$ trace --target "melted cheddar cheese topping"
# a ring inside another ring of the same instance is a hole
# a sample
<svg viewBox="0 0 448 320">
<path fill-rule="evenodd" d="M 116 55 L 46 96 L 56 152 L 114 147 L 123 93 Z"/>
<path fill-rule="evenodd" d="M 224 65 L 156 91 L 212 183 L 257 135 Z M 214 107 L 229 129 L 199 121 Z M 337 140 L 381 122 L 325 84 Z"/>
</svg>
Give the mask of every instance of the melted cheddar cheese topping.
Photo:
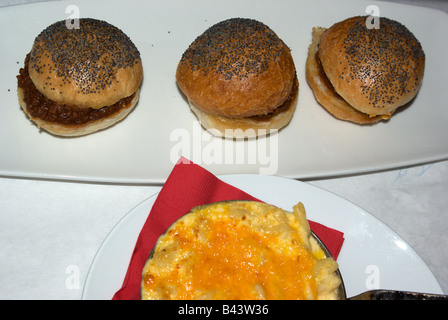
<svg viewBox="0 0 448 320">
<path fill-rule="evenodd" d="M 334 293 L 340 282 L 334 282 L 334 272 L 337 265 L 332 258 L 327 258 L 310 235 L 310 230 L 301 203 L 294 208 L 294 213 L 287 212 L 275 207 L 261 203 L 248 201 L 230 201 L 217 203 L 196 208 L 173 224 L 158 240 L 152 256 L 147 262 L 143 271 L 142 284 L 142 299 L 233 299 L 320 299 L 320 291 L 324 291 L 322 297 L 330 291 Z M 333 282 L 330 289 L 320 283 L 322 275 Z"/>
</svg>

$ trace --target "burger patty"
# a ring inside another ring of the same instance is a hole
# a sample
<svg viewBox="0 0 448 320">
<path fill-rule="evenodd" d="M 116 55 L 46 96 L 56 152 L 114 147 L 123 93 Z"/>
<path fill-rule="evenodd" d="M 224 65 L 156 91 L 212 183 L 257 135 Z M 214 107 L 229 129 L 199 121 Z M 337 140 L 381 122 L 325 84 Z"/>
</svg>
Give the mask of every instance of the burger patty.
<svg viewBox="0 0 448 320">
<path fill-rule="evenodd" d="M 78 107 L 74 105 L 68 105 L 55 102 L 47 98 L 38 91 L 31 79 L 28 72 L 29 54 L 27 54 L 25 61 L 24 68 L 21 68 L 17 77 L 18 81 L 18 86 L 23 90 L 24 96 L 24 100 L 27 106 L 27 110 L 31 116 L 40 118 L 45 121 L 66 125 L 81 125 L 104 118 L 111 116 L 123 109 L 129 107 L 135 93 L 128 97 L 122 99 L 110 106 L 106 106 L 99 109 Z"/>
<path fill-rule="evenodd" d="M 296 75 L 289 95 L 287 99 L 283 102 L 283 104 L 274 109 L 272 112 L 265 114 L 257 115 L 249 117 L 248 118 L 259 121 L 268 121 L 274 116 L 284 111 L 285 111 L 291 107 L 291 104 L 295 99 L 298 93 L 299 88 L 298 85 L 297 77 Z"/>
<path fill-rule="evenodd" d="M 333 93 L 339 96 L 340 96 L 336 91 L 334 88 L 334 87 L 328 78 L 323 68 L 321 61 L 319 57 L 318 51 L 316 51 L 315 55 L 315 59 L 317 63 L 318 71 L 320 78 L 323 83 L 324 86 Z M 341 99 L 343 99 L 342 96 Z"/>
</svg>

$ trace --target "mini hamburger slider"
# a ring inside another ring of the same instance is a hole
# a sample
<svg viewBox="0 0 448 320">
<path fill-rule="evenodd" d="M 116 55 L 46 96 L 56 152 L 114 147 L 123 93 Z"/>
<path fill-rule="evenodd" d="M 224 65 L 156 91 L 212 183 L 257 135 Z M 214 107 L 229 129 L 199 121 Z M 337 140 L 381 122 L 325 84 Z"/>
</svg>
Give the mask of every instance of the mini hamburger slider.
<svg viewBox="0 0 448 320">
<path fill-rule="evenodd" d="M 177 84 L 188 99 L 191 108 L 205 129 L 216 135 L 230 138 L 262 136 L 272 130 L 279 130 L 288 124 L 294 113 L 297 101 L 299 84 L 296 75 L 295 65 L 289 49 L 281 39 L 266 25 L 253 19 L 233 18 L 215 24 L 198 37 L 194 41 L 183 54 L 176 71 Z"/>
<path fill-rule="evenodd" d="M 144 75 L 139 51 L 128 37 L 119 29 L 104 21 L 87 18 L 79 20 L 79 28 L 67 28 L 65 21 L 56 22 L 41 32 L 36 38 L 30 52 L 26 57 L 25 62 L 18 75 L 18 94 L 20 106 L 25 113 L 38 127 L 58 136 L 81 136 L 109 127 L 127 116 L 137 103 L 139 96 L 139 89 Z"/>
<path fill-rule="evenodd" d="M 420 89 L 423 78 L 425 65 L 425 56 L 421 44 L 407 28 L 398 22 L 384 17 L 380 18 L 379 29 L 367 28 L 366 22 L 368 17 L 351 17 L 328 28 L 313 28 L 313 39 L 309 48 L 306 66 L 306 78 L 318 102 L 331 114 L 339 119 L 361 124 L 370 124 L 389 119 L 396 109 L 412 100 Z"/>
</svg>

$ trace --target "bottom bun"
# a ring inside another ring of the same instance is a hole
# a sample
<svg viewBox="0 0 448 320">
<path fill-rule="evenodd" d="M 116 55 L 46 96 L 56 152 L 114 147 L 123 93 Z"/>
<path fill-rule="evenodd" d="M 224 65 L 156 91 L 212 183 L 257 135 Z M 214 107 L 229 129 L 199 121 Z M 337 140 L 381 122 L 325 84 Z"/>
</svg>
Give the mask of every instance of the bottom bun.
<svg viewBox="0 0 448 320">
<path fill-rule="evenodd" d="M 189 100 L 190 107 L 197 117 L 202 126 L 212 134 L 216 136 L 227 138 L 252 138 L 265 136 L 269 134 L 274 130 L 279 130 L 287 125 L 290 121 L 295 111 L 297 105 L 299 84 L 297 78 L 296 78 L 290 95 L 285 103 L 269 114 L 244 118 L 231 118 L 223 116 L 210 114 L 203 111 L 196 107 L 193 102 Z"/>
<path fill-rule="evenodd" d="M 338 119 L 360 124 L 372 124 L 380 121 L 389 119 L 391 115 L 383 115 L 371 116 L 354 108 L 343 99 L 340 95 L 336 93 L 332 85 L 326 76 L 320 63 L 317 59 L 316 56 L 320 39 L 326 29 L 318 27 L 319 28 L 313 28 L 312 41 L 308 49 L 308 55 L 306 63 L 306 78 L 312 90 L 317 101 L 331 114 Z"/>
<path fill-rule="evenodd" d="M 135 93 L 133 98 L 128 105 L 120 109 L 120 111 L 110 116 L 93 121 L 80 125 L 70 125 L 60 124 L 56 122 L 51 122 L 43 120 L 41 118 L 33 116 L 28 112 L 26 104 L 24 100 L 24 94 L 22 89 L 18 86 L 18 93 L 19 103 L 22 109 L 29 118 L 32 121 L 41 129 L 45 130 L 50 133 L 58 136 L 73 137 L 81 136 L 93 133 L 110 127 L 125 118 L 133 109 L 137 103 L 139 98 L 139 90 Z"/>
</svg>

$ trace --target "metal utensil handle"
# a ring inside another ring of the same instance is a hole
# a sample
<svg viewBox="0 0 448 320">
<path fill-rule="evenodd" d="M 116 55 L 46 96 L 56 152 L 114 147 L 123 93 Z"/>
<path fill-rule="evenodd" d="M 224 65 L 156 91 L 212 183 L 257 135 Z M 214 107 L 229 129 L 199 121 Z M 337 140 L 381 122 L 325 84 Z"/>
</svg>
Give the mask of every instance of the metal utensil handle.
<svg viewBox="0 0 448 320">
<path fill-rule="evenodd" d="M 386 290 L 372 290 L 363 293 L 354 297 L 349 299 L 356 300 L 448 300 L 448 295 L 426 293 L 412 292 L 408 291 Z"/>
</svg>

